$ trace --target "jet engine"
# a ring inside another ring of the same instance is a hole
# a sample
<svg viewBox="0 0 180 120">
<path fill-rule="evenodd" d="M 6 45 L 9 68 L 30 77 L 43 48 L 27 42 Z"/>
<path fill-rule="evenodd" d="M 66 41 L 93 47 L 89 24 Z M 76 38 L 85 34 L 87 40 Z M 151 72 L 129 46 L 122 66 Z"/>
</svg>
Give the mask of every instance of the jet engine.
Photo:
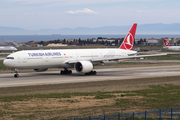
<svg viewBox="0 0 180 120">
<path fill-rule="evenodd" d="M 47 68 L 42 68 L 38 69 L 33 69 L 33 71 L 37 72 L 41 72 L 46 71 L 49 69 Z"/>
<path fill-rule="evenodd" d="M 89 61 L 81 61 L 77 62 L 74 66 L 75 70 L 78 72 L 87 73 L 91 72 L 93 68 L 93 64 Z"/>
</svg>

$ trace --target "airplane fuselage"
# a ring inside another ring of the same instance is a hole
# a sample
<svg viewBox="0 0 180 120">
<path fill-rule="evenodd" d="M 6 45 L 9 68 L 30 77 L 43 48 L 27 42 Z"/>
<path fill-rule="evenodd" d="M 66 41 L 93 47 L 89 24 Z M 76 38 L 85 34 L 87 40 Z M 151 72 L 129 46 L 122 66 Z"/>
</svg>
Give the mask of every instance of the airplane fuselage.
<svg viewBox="0 0 180 120">
<path fill-rule="evenodd" d="M 17 49 L 15 47 L 11 46 L 0 46 L 0 51 L 17 51 Z"/>
<path fill-rule="evenodd" d="M 115 58 L 128 56 L 130 54 L 135 54 L 138 52 L 130 50 L 112 49 L 68 49 L 60 50 L 56 49 L 58 50 L 26 50 L 17 52 L 10 54 L 4 62 L 4 63 L 7 67 L 14 68 L 18 68 L 16 69 L 23 68 L 35 69 L 42 68 L 73 68 L 74 66 L 74 64 L 65 64 L 69 61 L 90 61 L 96 59 L 103 59 L 101 60 L 108 58 Z M 92 62 L 94 66 L 100 62 Z"/>
<path fill-rule="evenodd" d="M 167 47 L 163 47 L 163 48 L 174 51 L 180 51 L 180 46 L 165 46 Z"/>
</svg>

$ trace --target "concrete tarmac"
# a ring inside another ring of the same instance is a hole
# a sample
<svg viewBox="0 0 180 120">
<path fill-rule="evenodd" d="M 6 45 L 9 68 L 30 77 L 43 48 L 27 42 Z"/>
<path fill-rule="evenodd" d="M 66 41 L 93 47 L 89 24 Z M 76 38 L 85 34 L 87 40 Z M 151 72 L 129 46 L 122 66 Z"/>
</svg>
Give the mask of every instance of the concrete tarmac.
<svg viewBox="0 0 180 120">
<path fill-rule="evenodd" d="M 72 75 L 61 75 L 59 71 L 51 71 L 39 72 L 19 73 L 20 77 L 18 78 L 14 78 L 14 73 L 10 73 L 0 74 L 0 87 L 5 87 L 22 86 L 37 85 L 41 85 L 56 84 L 69 83 L 97 81 L 116 80 L 124 80 L 142 78 L 160 77 L 173 76 L 179 76 L 180 74 L 180 65 L 176 65 L 172 66 L 162 66 L 144 67 L 124 68 L 115 68 L 101 69 L 97 69 L 97 75 L 85 75 L 80 73 L 76 73 L 74 70 Z"/>
<path fill-rule="evenodd" d="M 0 60 L 3 60 L 7 57 L 0 57 Z"/>
</svg>

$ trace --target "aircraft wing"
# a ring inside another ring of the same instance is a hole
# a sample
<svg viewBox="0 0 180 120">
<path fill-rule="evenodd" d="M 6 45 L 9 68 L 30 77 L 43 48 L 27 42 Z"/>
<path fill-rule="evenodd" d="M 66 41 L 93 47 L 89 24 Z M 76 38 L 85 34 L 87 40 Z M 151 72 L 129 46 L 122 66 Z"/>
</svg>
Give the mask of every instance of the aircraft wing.
<svg viewBox="0 0 180 120">
<path fill-rule="evenodd" d="M 167 55 L 167 53 L 162 53 L 164 54 L 157 54 L 143 55 L 138 55 L 130 56 L 120 57 L 112 58 L 108 58 L 94 59 L 89 59 L 79 60 L 81 61 L 85 61 L 98 62 L 110 60 L 118 60 L 132 58 L 136 58 L 145 57 L 156 56 L 160 56 Z M 67 64 L 73 64 L 79 61 L 77 60 L 71 60 L 69 61 L 64 62 Z"/>
</svg>

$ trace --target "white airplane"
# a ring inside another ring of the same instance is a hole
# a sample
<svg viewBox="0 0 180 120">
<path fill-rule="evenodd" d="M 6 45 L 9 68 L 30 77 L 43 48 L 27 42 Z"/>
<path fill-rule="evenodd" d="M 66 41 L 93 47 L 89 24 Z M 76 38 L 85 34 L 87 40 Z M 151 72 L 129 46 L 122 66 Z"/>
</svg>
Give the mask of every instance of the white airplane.
<svg viewBox="0 0 180 120">
<path fill-rule="evenodd" d="M 17 49 L 15 47 L 11 46 L 0 46 L 0 51 L 17 51 Z"/>
<path fill-rule="evenodd" d="M 176 51 L 180 51 L 180 46 L 172 46 L 167 42 L 168 41 L 164 39 L 165 48 L 164 46 L 163 48 L 170 50 Z"/>
<path fill-rule="evenodd" d="M 152 56 L 166 55 L 167 54 L 162 54 L 142 55 L 136 56 L 137 51 L 132 51 L 134 40 L 137 25 L 135 22 L 132 27 L 119 48 L 120 49 L 67 49 L 47 50 L 29 50 L 19 51 L 11 54 L 7 56 L 5 60 L 3 61 L 4 65 L 15 70 L 16 75 L 15 73 L 14 77 L 19 77 L 18 72 L 17 74 L 18 69 L 23 68 L 27 69 L 32 69 L 37 72 L 45 71 L 49 68 L 64 68 L 64 71 L 61 71 L 61 74 L 70 74 L 73 72 L 70 70 L 67 69 L 69 68 L 74 68 L 77 72 L 91 75 L 95 75 L 97 71 L 93 71 L 93 66 L 96 65 L 100 65 L 104 64 L 105 61 L 116 61 L 121 59 L 134 58 Z"/>
</svg>

